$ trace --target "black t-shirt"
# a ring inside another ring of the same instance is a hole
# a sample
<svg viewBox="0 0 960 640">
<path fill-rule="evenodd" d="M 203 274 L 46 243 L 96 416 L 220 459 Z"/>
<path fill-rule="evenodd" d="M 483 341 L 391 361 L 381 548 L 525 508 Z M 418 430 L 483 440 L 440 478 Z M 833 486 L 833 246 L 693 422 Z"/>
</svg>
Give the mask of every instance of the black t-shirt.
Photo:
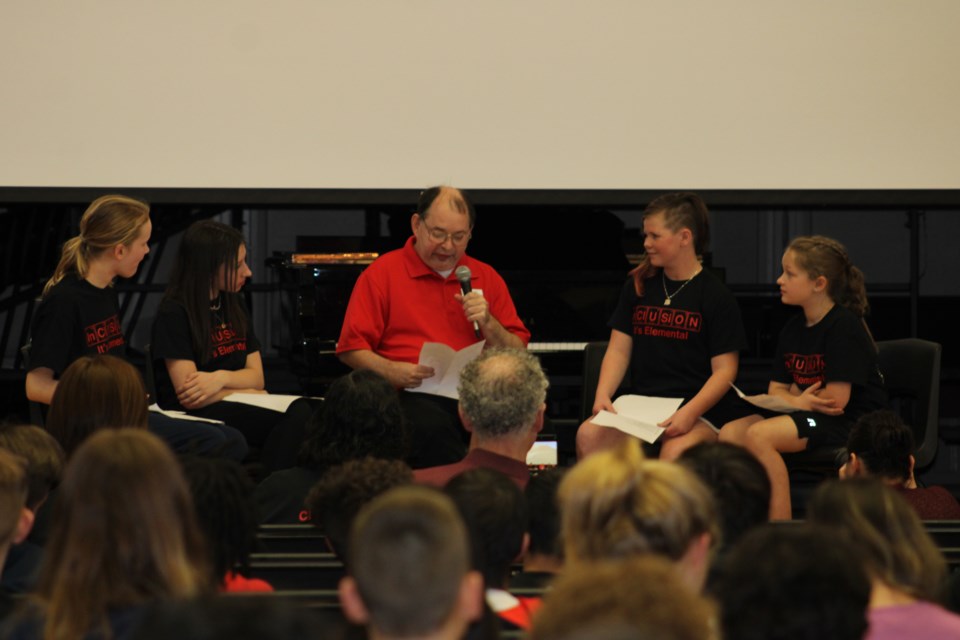
<svg viewBox="0 0 960 640">
<path fill-rule="evenodd" d="M 632 338 L 631 372 L 633 391 L 645 395 L 690 398 L 698 392 L 712 373 L 711 358 L 724 353 L 737 352 L 746 348 L 747 343 L 738 305 L 732 294 L 715 275 L 704 269 L 678 292 L 683 282 L 666 279 L 659 273 L 645 281 L 645 292 L 641 299 L 636 295 L 632 278 L 628 278 L 623 287 L 618 305 L 609 323 L 611 328 L 626 334 Z M 664 285 L 674 295 L 669 306 L 665 305 Z"/>
<path fill-rule="evenodd" d="M 208 361 L 202 363 L 200 355 L 195 352 L 186 308 L 180 303 L 171 299 L 164 299 L 159 308 L 153 325 L 151 348 L 155 366 L 158 402 L 162 408 L 181 409 L 163 359 L 190 360 L 196 364 L 198 371 L 209 372 L 220 370 L 235 371 L 245 367 L 248 354 L 258 352 L 261 346 L 253 331 L 252 324 L 247 316 L 247 335 L 241 335 L 234 328 L 232 323 L 222 323 L 214 312 L 210 312 L 211 330 Z"/>
<path fill-rule="evenodd" d="M 780 334 L 773 366 L 772 380 L 788 385 L 794 383 L 802 390 L 820 381 L 824 387 L 831 382 L 846 382 L 851 384 L 851 396 L 842 416 L 852 422 L 864 413 L 886 407 L 886 395 L 878 365 L 877 351 L 860 318 L 844 307 L 836 304 L 817 324 L 808 328 L 802 311 L 787 321 Z"/>
<path fill-rule="evenodd" d="M 29 366 L 31 370 L 40 367 L 50 368 L 57 379 L 73 361 L 84 355 L 110 354 L 122 358 L 126 357 L 126 345 L 119 318 L 119 306 L 116 292 L 111 286 L 101 289 L 74 275 L 68 275 L 51 289 L 38 306 L 33 320 Z"/>
<path fill-rule="evenodd" d="M 310 491 L 322 475 L 316 471 L 297 466 L 292 468 L 279 470 L 270 475 L 258 484 L 254 492 L 254 498 L 257 504 L 260 524 L 303 524 L 311 521 L 311 515 L 304 503 Z"/>
</svg>

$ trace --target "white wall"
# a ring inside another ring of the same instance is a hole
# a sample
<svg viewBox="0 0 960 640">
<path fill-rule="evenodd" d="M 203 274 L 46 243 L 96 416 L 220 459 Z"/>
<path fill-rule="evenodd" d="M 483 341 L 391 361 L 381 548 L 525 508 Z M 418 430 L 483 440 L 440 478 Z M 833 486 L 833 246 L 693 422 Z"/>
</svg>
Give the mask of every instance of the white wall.
<svg viewBox="0 0 960 640">
<path fill-rule="evenodd" d="M 368 188 L 412 188 L 444 181 L 472 188 L 960 188 L 960 3 L 955 0 L 733 0 L 729 1 L 569 0 L 199 0 L 9 0 L 0 5 L 0 186 Z"/>
</svg>

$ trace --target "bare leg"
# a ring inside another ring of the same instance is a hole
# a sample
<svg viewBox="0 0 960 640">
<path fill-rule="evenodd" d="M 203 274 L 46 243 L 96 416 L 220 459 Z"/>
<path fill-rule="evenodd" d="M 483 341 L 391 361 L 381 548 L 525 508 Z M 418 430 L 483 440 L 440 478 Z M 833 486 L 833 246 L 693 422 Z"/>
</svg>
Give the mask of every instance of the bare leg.
<svg viewBox="0 0 960 640">
<path fill-rule="evenodd" d="M 752 425 L 761 421 L 763 418 L 759 415 L 754 414 L 728 423 L 723 426 L 719 433 L 719 441 L 737 445 L 744 446 L 748 428 Z"/>
<path fill-rule="evenodd" d="M 595 452 L 608 449 L 615 448 L 633 436 L 631 436 L 616 429 L 596 425 L 587 420 L 579 427 L 576 438 L 577 459 L 582 459 Z"/>
<path fill-rule="evenodd" d="M 758 422 L 748 427 L 745 439 L 745 447 L 754 454 L 766 469 L 771 482 L 770 520 L 788 520 L 792 518 L 792 508 L 789 477 L 781 452 L 796 452 L 805 449 L 808 439 L 800 439 L 795 424 L 788 416 L 780 416 Z"/>
<path fill-rule="evenodd" d="M 659 457 L 661 460 L 672 461 L 676 460 L 685 450 L 703 442 L 717 442 L 717 432 L 702 420 L 698 420 L 694 425 L 690 432 L 680 436 L 663 440 Z"/>
</svg>

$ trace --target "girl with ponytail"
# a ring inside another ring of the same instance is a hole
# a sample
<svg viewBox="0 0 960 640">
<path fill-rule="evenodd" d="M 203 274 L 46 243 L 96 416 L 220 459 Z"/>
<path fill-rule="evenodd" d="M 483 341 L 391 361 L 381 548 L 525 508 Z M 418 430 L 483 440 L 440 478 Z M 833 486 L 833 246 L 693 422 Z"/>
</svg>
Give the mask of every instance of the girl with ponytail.
<svg viewBox="0 0 960 640">
<path fill-rule="evenodd" d="M 612 400 L 629 370 L 633 393 L 649 396 L 684 398 L 679 409 L 659 425 L 666 429 L 661 438 L 660 458 L 672 460 L 687 448 L 704 441 L 716 441 L 718 427 L 745 414 L 744 405 L 733 394 L 730 386 L 737 374 L 740 350 L 747 346 L 739 309 L 733 295 L 716 276 L 702 268 L 701 261 L 709 239 L 708 211 L 702 199 L 694 193 L 670 193 L 654 199 L 645 210 L 643 222 L 645 257 L 624 284 L 619 303 L 610 321 L 611 337 L 601 367 L 592 415 L 604 410 L 615 413 Z M 614 429 L 599 426 L 588 420 L 577 431 L 577 449 L 580 456 L 618 445 L 631 436 Z"/>
<path fill-rule="evenodd" d="M 123 195 L 106 195 L 93 201 L 81 218 L 79 235 L 67 241 L 63 246 L 61 258 L 53 275 L 45 285 L 42 300 L 33 320 L 29 371 L 26 380 L 26 396 L 33 401 L 49 404 L 60 376 L 69 364 L 82 355 L 112 354 L 124 357 L 126 345 L 119 320 L 117 297 L 111 286 L 116 277 L 130 278 L 134 276 L 140 263 L 149 251 L 151 228 L 148 205 Z"/>
<path fill-rule="evenodd" d="M 797 452 L 812 446 L 829 445 L 844 446 L 853 424 L 861 415 L 885 407 L 886 398 L 878 365 L 877 349 L 864 319 L 868 306 L 862 272 L 852 264 L 843 244 L 820 235 L 794 238 L 782 257 L 783 274 L 777 279 L 783 304 L 799 306 L 802 311 L 787 322 L 780 334 L 768 393 L 787 402 L 796 410 L 785 414 L 755 414 L 727 424 L 721 431 L 719 439 L 744 446 L 756 455 L 766 469 L 771 481 L 771 519 L 790 519 L 792 514 L 789 479 L 782 452 Z"/>
</svg>

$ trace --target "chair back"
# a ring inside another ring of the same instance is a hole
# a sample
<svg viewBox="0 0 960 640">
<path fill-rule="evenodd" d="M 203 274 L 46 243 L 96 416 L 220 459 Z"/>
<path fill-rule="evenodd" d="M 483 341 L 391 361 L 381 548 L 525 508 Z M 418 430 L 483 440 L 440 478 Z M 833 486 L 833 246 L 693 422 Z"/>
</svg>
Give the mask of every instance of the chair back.
<svg viewBox="0 0 960 640">
<path fill-rule="evenodd" d="M 590 417 L 597 387 L 602 360 L 606 350 L 607 345 L 606 341 L 587 342 L 583 354 L 582 393 L 580 422 L 582 423 Z"/>
<path fill-rule="evenodd" d="M 938 443 L 939 395 L 942 345 L 930 341 L 914 338 L 878 341 L 880 371 L 883 376 L 891 407 L 913 430 L 916 448 L 915 457 L 917 470 L 930 465 L 936 453 Z"/>
<path fill-rule="evenodd" d="M 582 382 L 581 414 L 580 419 L 581 423 L 591 417 L 602 363 L 609 341 L 588 342 L 584 351 Z M 620 391 L 630 388 L 630 371 L 628 367 L 620 386 Z"/>
<path fill-rule="evenodd" d="M 144 347 L 145 364 L 144 365 L 144 380 L 149 399 L 149 404 L 157 403 L 156 386 L 156 382 L 153 357 L 152 356 L 151 346 L 148 342 Z"/>
</svg>

